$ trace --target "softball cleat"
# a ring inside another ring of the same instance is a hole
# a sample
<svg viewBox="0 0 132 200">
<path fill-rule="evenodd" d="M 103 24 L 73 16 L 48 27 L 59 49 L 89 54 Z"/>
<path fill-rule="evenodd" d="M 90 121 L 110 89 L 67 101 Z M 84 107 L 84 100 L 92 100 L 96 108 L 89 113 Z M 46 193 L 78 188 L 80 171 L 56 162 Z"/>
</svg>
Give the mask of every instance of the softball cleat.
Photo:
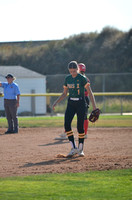
<svg viewBox="0 0 132 200">
<path fill-rule="evenodd" d="M 78 154 L 80 157 L 84 157 L 84 153 L 83 150 L 78 150 Z"/>
<path fill-rule="evenodd" d="M 78 149 L 76 148 L 72 148 L 68 155 L 67 156 L 67 157 L 71 157 L 77 154 L 78 153 Z"/>
</svg>

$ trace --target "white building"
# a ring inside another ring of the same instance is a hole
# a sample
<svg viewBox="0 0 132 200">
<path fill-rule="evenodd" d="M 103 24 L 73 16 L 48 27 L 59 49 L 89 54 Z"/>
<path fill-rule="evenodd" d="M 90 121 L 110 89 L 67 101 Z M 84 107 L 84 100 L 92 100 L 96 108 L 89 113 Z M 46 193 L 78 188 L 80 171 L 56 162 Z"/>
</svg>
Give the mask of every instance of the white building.
<svg viewBox="0 0 132 200">
<path fill-rule="evenodd" d="M 31 70 L 25 68 L 21 66 L 0 66 L 0 82 L 6 82 L 5 76 L 8 74 L 11 74 L 16 77 L 16 80 L 13 82 L 16 82 L 19 86 L 21 94 L 32 93 L 46 93 L 46 76 L 42 75 Z M 22 97 L 21 95 L 20 100 L 20 106 L 18 109 L 18 114 L 21 113 L 21 114 L 31 113 L 34 115 L 41 115 L 46 113 L 46 97 Z M 1 97 L 0 100 L 0 110 L 4 110 L 3 99 L 3 97 Z M 0 87 L 0 92 L 4 91 L 2 90 L 4 89 Z"/>
</svg>

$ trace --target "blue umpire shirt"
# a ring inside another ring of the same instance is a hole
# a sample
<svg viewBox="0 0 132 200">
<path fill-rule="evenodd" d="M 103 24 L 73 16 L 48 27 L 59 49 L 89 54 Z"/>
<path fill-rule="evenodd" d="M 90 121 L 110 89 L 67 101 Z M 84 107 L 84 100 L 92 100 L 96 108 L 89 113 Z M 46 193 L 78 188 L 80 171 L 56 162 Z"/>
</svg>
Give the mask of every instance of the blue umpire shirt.
<svg viewBox="0 0 132 200">
<path fill-rule="evenodd" d="M 20 95 L 20 91 L 18 85 L 15 83 L 14 82 L 10 84 L 6 82 L 2 82 L 1 85 L 3 89 L 4 87 L 4 99 L 17 99 L 17 95 Z"/>
</svg>

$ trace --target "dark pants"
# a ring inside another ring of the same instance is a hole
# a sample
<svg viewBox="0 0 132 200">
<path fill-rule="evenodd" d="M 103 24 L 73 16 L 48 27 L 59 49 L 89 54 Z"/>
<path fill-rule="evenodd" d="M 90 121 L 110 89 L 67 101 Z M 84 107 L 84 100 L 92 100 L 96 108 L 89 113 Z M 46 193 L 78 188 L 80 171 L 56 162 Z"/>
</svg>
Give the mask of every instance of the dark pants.
<svg viewBox="0 0 132 200">
<path fill-rule="evenodd" d="M 8 99 L 4 99 L 4 104 L 5 112 L 8 123 L 8 130 L 11 131 L 18 131 L 18 124 L 17 111 L 17 107 L 16 103 L 17 103 L 16 99 L 10 99 L 12 100 Z"/>
<path fill-rule="evenodd" d="M 77 127 L 78 133 L 84 133 L 84 119 L 85 113 L 86 103 L 84 99 L 84 98 L 81 99 L 77 101 L 74 101 L 69 99 L 68 101 L 67 108 L 65 114 L 65 121 L 64 125 L 65 127 L 65 131 L 67 132 L 71 130 L 72 130 L 71 125 L 73 119 L 75 114 L 77 114 Z"/>
</svg>

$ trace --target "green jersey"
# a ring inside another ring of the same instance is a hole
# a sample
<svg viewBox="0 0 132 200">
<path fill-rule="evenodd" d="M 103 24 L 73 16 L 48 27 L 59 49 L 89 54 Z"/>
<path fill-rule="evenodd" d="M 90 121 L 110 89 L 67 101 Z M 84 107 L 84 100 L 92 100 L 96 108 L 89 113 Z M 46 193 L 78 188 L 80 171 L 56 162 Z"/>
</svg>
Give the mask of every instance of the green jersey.
<svg viewBox="0 0 132 200">
<path fill-rule="evenodd" d="M 84 97 L 85 86 L 88 84 L 89 84 L 87 80 L 87 78 L 80 74 L 76 74 L 78 75 L 74 78 L 73 79 L 72 75 L 69 75 L 65 78 L 64 87 L 67 87 L 69 91 L 69 97 L 75 98 Z"/>
</svg>

